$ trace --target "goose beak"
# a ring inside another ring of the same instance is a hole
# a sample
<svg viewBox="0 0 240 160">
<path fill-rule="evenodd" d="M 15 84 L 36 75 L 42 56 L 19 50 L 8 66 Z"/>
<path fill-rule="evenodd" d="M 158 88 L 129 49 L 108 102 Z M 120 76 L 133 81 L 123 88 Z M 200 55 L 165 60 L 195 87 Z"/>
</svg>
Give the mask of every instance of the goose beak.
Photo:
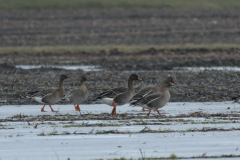
<svg viewBox="0 0 240 160">
<path fill-rule="evenodd" d="M 142 81 L 141 77 L 140 79 L 139 77 L 138 80 Z"/>
</svg>

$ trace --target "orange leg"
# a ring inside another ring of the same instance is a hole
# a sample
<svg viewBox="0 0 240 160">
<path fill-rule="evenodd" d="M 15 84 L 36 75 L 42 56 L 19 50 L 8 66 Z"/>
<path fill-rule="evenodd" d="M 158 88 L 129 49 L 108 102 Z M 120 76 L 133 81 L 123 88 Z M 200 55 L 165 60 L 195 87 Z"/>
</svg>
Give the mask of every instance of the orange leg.
<svg viewBox="0 0 240 160">
<path fill-rule="evenodd" d="M 113 117 L 114 114 L 117 115 L 116 111 L 116 107 L 114 101 L 112 101 L 112 103 L 114 107 L 111 114 L 112 114 Z"/>
<path fill-rule="evenodd" d="M 159 113 L 160 116 L 161 114 L 159 111 L 159 110 L 156 111 Z"/>
<path fill-rule="evenodd" d="M 44 109 L 45 105 L 44 103 L 44 105 L 41 109 L 41 112 L 46 112 Z"/>
<path fill-rule="evenodd" d="M 142 108 L 142 111 L 146 111 L 145 108 Z"/>
<path fill-rule="evenodd" d="M 54 110 L 50 104 L 49 107 L 50 107 L 52 112 L 58 112 Z"/>
<path fill-rule="evenodd" d="M 75 105 L 75 110 L 78 111 L 80 111 L 80 108 L 78 103 L 76 107 Z"/>
<path fill-rule="evenodd" d="M 148 114 L 146 115 L 149 116 L 151 112 L 151 109 L 150 109 Z"/>
</svg>

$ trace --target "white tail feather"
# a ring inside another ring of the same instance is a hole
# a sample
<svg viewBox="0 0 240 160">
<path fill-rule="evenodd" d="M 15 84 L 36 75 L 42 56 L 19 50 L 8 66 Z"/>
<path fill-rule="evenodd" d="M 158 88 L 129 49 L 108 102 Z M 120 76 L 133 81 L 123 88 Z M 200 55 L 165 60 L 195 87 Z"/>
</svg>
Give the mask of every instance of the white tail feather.
<svg viewBox="0 0 240 160">
<path fill-rule="evenodd" d="M 42 98 L 40 97 L 33 97 L 34 100 L 40 103 L 44 104 L 44 102 L 42 102 Z"/>
<path fill-rule="evenodd" d="M 102 103 L 112 106 L 112 104 L 113 98 L 104 98 L 97 101 L 100 103 Z"/>
</svg>

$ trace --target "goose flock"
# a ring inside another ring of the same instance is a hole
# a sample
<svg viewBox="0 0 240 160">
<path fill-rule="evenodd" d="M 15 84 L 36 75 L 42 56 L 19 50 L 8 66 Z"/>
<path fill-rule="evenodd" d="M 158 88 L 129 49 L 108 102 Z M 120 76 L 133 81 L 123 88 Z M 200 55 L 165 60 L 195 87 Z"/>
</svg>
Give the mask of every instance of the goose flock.
<svg viewBox="0 0 240 160">
<path fill-rule="evenodd" d="M 114 107 L 112 110 L 111 115 L 117 115 L 116 110 L 116 106 L 120 106 L 128 103 L 132 106 L 140 106 L 144 108 L 149 109 L 149 113 L 146 115 L 150 116 L 151 110 L 156 110 L 160 116 L 161 114 L 158 109 L 163 107 L 169 102 L 170 98 L 170 94 L 167 88 L 174 86 L 175 82 L 173 78 L 169 76 L 159 85 L 151 85 L 144 88 L 139 91 L 140 92 L 135 93 L 133 81 L 137 80 L 142 81 L 136 74 L 131 74 L 128 79 L 128 87 L 120 87 L 109 89 L 109 90 L 99 94 L 94 100 L 99 103 L 103 103 Z M 22 97 L 26 98 L 30 98 L 44 105 L 41 109 L 42 112 L 45 112 L 44 108 L 46 104 L 50 107 L 52 112 L 57 112 L 52 107 L 53 104 L 57 103 L 63 99 L 66 99 L 74 105 L 76 111 L 80 111 L 80 104 L 87 100 L 88 96 L 88 91 L 85 85 L 85 81 L 88 79 L 84 76 L 81 76 L 80 83 L 80 87 L 72 90 L 65 94 L 65 91 L 63 83 L 65 79 L 70 77 L 66 75 L 61 75 L 59 81 L 59 89 L 46 89 L 39 91 L 32 91 L 28 92 L 22 91 Z"/>
</svg>

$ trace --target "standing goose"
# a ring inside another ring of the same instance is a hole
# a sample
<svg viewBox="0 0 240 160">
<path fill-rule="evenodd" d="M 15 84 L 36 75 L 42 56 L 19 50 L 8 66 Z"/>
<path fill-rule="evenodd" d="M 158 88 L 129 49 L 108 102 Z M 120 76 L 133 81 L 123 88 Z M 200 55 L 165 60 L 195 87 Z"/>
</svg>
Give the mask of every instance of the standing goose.
<svg viewBox="0 0 240 160">
<path fill-rule="evenodd" d="M 63 96 L 64 98 L 64 89 L 63 82 L 66 78 L 70 78 L 68 77 L 70 76 L 62 75 L 61 74 L 59 84 L 59 88 L 57 89 L 47 89 L 39 91 L 35 91 L 26 93 L 24 93 L 26 98 L 32 98 L 38 102 L 44 104 L 44 105 L 41 109 L 42 112 L 46 112 L 45 111 L 44 109 L 45 105 L 49 105 L 49 108 L 50 106 L 52 112 L 58 112 L 54 110 L 51 105 L 52 105 L 60 101 Z"/>
<path fill-rule="evenodd" d="M 80 104 L 85 101 L 88 97 L 88 93 L 87 89 L 85 85 L 85 81 L 87 81 L 87 78 L 85 76 L 81 76 L 80 84 L 80 88 L 74 89 L 69 92 L 66 97 L 73 103 L 76 111 L 80 111 L 80 109 L 79 104 Z"/>
<path fill-rule="evenodd" d="M 136 106 L 138 105 L 143 107 L 144 108 L 148 108 L 149 110 L 148 117 L 150 114 L 152 109 L 156 109 L 159 114 L 160 115 L 161 115 L 158 109 L 166 105 L 167 103 L 170 99 L 170 94 L 167 88 L 175 85 L 172 83 L 176 83 L 172 77 L 167 77 L 160 85 L 154 86 L 150 86 L 145 88 L 141 90 L 134 96 L 130 102 L 130 105 Z"/>
<path fill-rule="evenodd" d="M 124 104 L 128 103 L 130 99 L 134 96 L 135 92 L 134 88 L 133 83 L 134 80 L 138 80 L 142 81 L 142 79 L 138 78 L 139 77 L 135 74 L 133 74 L 129 76 L 128 81 L 128 88 L 122 87 L 114 88 L 100 94 L 99 95 L 97 98 L 97 99 L 100 103 L 104 103 L 114 107 L 111 114 L 113 115 L 115 114 L 116 116 L 116 106 L 124 105 Z"/>
<path fill-rule="evenodd" d="M 161 89 L 163 89 L 162 85 L 165 81 L 166 82 L 176 83 L 172 77 L 168 77 L 159 85 L 151 85 L 146 87 L 141 90 L 134 96 L 132 98 L 130 101 L 130 103 L 133 103 L 142 98 L 148 95 L 159 92 L 163 92 L 163 90 Z M 144 107 L 143 110 L 144 111 L 145 111 Z"/>
</svg>

